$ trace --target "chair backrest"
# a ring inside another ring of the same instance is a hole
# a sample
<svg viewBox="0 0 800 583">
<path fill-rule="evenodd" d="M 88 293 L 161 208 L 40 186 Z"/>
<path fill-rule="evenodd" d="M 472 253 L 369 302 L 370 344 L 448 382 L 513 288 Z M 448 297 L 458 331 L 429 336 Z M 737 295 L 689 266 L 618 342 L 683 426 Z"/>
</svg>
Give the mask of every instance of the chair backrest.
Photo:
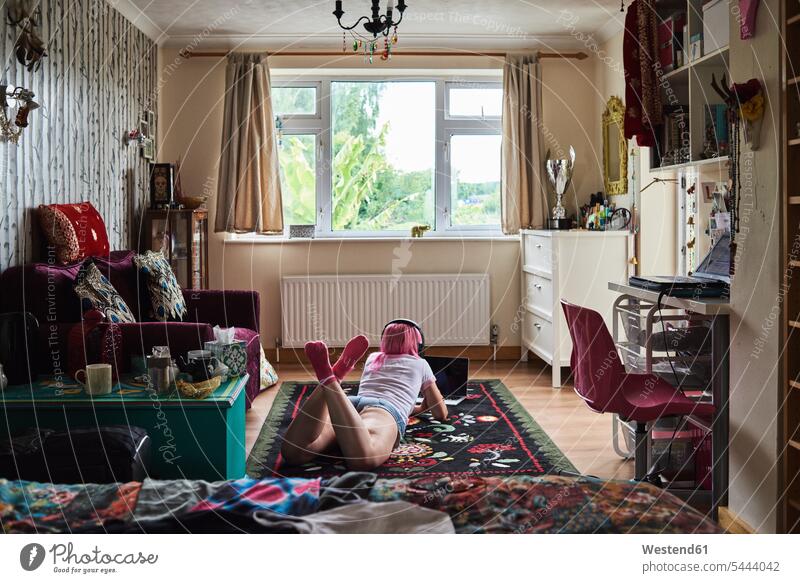
<svg viewBox="0 0 800 583">
<path fill-rule="evenodd" d="M 616 347 L 605 323 L 601 315 L 596 311 L 571 304 L 562 300 L 561 303 L 566 319 L 573 345 L 571 360 L 575 389 L 591 408 L 600 412 L 615 412 L 614 402 L 617 400 L 616 395 L 624 379 L 625 369 L 619 358 Z"/>
</svg>

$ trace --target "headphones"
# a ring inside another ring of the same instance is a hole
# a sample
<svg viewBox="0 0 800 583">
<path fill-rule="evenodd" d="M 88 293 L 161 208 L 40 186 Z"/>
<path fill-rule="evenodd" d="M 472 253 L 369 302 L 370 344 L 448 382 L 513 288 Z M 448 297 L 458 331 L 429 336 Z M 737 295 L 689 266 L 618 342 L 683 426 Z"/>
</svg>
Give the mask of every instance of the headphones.
<svg viewBox="0 0 800 583">
<path fill-rule="evenodd" d="M 414 328 L 418 331 L 420 335 L 421 341 L 418 345 L 418 354 L 422 354 L 425 348 L 425 337 L 423 332 L 420 326 L 413 320 L 400 318 L 389 321 L 384 327 L 381 336 L 382 336 L 388 326 L 392 324 L 405 324 Z"/>
</svg>

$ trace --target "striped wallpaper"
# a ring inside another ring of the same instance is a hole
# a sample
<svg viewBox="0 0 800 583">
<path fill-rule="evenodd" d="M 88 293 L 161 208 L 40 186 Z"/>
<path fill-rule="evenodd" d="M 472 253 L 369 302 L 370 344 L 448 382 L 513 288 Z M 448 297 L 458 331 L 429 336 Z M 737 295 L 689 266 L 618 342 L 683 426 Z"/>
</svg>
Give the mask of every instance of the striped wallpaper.
<svg viewBox="0 0 800 583">
<path fill-rule="evenodd" d="M 139 211 L 148 196 L 147 161 L 139 155 L 139 148 L 123 146 L 122 138 L 126 130 L 136 127 L 144 109 L 156 110 L 156 45 L 104 0 L 42 0 L 42 20 L 39 31 L 47 46 L 48 55 L 38 71 L 29 72 L 16 61 L 13 47 L 17 29 L 7 23 L 5 2 L 0 2 L 0 46 L 2 50 L 2 84 L 20 85 L 33 90 L 41 107 L 31 113 L 31 122 L 17 145 L 0 142 L 0 269 L 39 258 L 41 250 L 32 248 L 32 231 L 37 228 L 32 211 L 40 204 L 91 201 L 105 219 L 112 250 L 130 248 Z"/>
</svg>

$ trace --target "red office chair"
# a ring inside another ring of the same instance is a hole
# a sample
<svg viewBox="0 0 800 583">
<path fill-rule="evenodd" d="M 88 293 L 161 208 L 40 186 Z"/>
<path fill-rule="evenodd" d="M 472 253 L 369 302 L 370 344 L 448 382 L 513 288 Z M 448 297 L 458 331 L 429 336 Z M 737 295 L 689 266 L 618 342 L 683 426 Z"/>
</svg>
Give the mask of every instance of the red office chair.
<svg viewBox="0 0 800 583">
<path fill-rule="evenodd" d="M 573 349 L 570 363 L 574 377 L 575 391 L 591 409 L 600 413 L 616 413 L 624 421 L 635 422 L 635 480 L 641 480 L 647 475 L 647 423 L 664 417 L 694 415 L 711 418 L 714 413 L 714 405 L 692 401 L 671 385 L 654 374 L 636 374 L 626 373 L 607 327 L 601 315 L 596 311 L 574 305 L 562 300 L 561 302 L 573 344 Z"/>
</svg>

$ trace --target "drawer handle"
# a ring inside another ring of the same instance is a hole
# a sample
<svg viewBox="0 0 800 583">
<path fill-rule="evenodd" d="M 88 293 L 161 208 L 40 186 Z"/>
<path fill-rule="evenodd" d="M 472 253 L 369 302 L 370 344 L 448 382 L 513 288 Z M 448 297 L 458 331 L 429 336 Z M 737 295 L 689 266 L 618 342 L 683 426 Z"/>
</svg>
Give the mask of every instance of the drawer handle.
<svg viewBox="0 0 800 583">
<path fill-rule="evenodd" d="M 541 249 L 543 247 L 541 243 L 539 243 L 534 246 L 538 249 Z"/>
<path fill-rule="evenodd" d="M 543 289 L 542 288 L 542 285 L 540 284 L 534 284 L 534 287 L 539 290 Z"/>
<path fill-rule="evenodd" d="M 534 327 L 539 330 L 541 330 L 542 326 L 542 325 L 538 323 L 534 323 Z"/>
</svg>

